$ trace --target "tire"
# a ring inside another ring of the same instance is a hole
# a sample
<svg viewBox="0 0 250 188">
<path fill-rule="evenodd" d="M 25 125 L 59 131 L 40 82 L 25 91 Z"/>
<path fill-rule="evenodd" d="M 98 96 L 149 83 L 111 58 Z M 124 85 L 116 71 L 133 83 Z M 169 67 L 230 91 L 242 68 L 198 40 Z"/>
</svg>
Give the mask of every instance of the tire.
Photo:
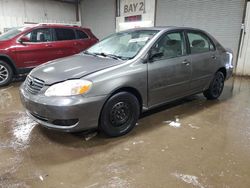
<svg viewBox="0 0 250 188">
<path fill-rule="evenodd" d="M 4 61 L 0 61 L 0 88 L 1 86 L 5 86 L 7 85 L 12 81 L 13 75 L 13 71 L 11 67 L 5 62 Z"/>
<path fill-rule="evenodd" d="M 211 83 L 210 84 L 209 88 L 205 91 L 203 93 L 205 97 L 209 100 L 211 100 L 218 99 L 220 96 L 222 92 L 223 91 L 225 78 L 223 73 L 219 71 L 215 74 L 215 75 Z"/>
<path fill-rule="evenodd" d="M 105 104 L 101 113 L 99 124 L 99 127 L 103 133 L 109 137 L 116 137 L 124 135 L 131 131 L 134 128 L 139 117 L 140 110 L 140 106 L 138 101 L 136 97 L 132 94 L 127 92 L 119 92 L 121 93 L 114 94 Z"/>
</svg>

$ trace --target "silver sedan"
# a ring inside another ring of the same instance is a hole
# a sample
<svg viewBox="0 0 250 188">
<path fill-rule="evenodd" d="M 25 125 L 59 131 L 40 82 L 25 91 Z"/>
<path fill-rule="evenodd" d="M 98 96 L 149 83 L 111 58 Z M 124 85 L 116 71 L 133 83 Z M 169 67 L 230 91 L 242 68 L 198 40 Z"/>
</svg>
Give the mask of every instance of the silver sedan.
<svg viewBox="0 0 250 188">
<path fill-rule="evenodd" d="M 112 137 L 124 135 L 133 129 L 141 113 L 148 110 L 174 100 L 202 92 L 207 99 L 217 99 L 223 91 L 224 81 L 232 75 L 233 67 L 233 56 L 230 50 L 226 50 L 216 39 L 209 34 L 198 29 L 179 27 L 156 27 L 154 28 L 144 28 L 129 30 L 111 35 L 82 53 L 69 57 L 52 61 L 33 69 L 27 77 L 20 89 L 21 100 L 27 110 L 27 114 L 44 127 L 69 132 L 74 132 L 92 129 L 100 129 L 107 135 Z"/>
</svg>

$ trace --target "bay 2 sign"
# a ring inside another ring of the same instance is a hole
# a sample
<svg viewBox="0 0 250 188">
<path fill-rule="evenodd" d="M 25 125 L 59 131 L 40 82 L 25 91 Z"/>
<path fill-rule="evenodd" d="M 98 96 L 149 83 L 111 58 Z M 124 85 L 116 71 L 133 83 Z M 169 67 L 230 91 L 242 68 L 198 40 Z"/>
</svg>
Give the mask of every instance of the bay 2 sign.
<svg viewBox="0 0 250 188">
<path fill-rule="evenodd" d="M 145 13 L 145 0 L 121 0 L 121 15 L 123 16 L 136 15 Z"/>
</svg>

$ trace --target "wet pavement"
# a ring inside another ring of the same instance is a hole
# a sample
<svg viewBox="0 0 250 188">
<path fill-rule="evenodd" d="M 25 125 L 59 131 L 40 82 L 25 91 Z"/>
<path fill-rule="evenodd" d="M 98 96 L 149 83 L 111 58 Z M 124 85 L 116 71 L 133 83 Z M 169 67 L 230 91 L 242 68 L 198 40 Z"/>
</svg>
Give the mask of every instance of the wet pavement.
<svg viewBox="0 0 250 188">
<path fill-rule="evenodd" d="M 129 134 L 123 137 L 110 139 L 98 134 L 71 134 L 55 132 L 42 128 L 26 116 L 19 99 L 18 90 L 20 82 L 14 83 L 7 87 L 0 89 L 0 187 L 66 187 L 84 187 L 88 188 L 107 187 L 137 187 L 141 188 L 152 187 L 196 187 L 200 188 L 213 187 L 223 188 L 236 187 L 250 188 L 250 79 L 240 78 L 235 78 L 227 81 L 222 97 L 216 101 L 208 101 L 201 95 L 192 96 L 146 113 L 139 121 L 135 129 Z"/>
</svg>

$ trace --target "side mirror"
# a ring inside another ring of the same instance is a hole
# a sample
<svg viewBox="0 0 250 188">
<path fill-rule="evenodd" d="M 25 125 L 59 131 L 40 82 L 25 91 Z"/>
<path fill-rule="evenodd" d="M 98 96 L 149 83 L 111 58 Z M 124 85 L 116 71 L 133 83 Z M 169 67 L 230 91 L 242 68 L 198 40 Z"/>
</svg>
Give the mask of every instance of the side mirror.
<svg viewBox="0 0 250 188">
<path fill-rule="evenodd" d="M 18 41 L 22 44 L 26 42 L 30 42 L 29 38 L 25 36 L 22 36 Z"/>
<path fill-rule="evenodd" d="M 149 61 L 151 62 L 155 61 L 153 60 L 159 58 L 163 57 L 164 53 L 163 55 L 163 52 L 151 52 L 149 56 Z"/>
</svg>

